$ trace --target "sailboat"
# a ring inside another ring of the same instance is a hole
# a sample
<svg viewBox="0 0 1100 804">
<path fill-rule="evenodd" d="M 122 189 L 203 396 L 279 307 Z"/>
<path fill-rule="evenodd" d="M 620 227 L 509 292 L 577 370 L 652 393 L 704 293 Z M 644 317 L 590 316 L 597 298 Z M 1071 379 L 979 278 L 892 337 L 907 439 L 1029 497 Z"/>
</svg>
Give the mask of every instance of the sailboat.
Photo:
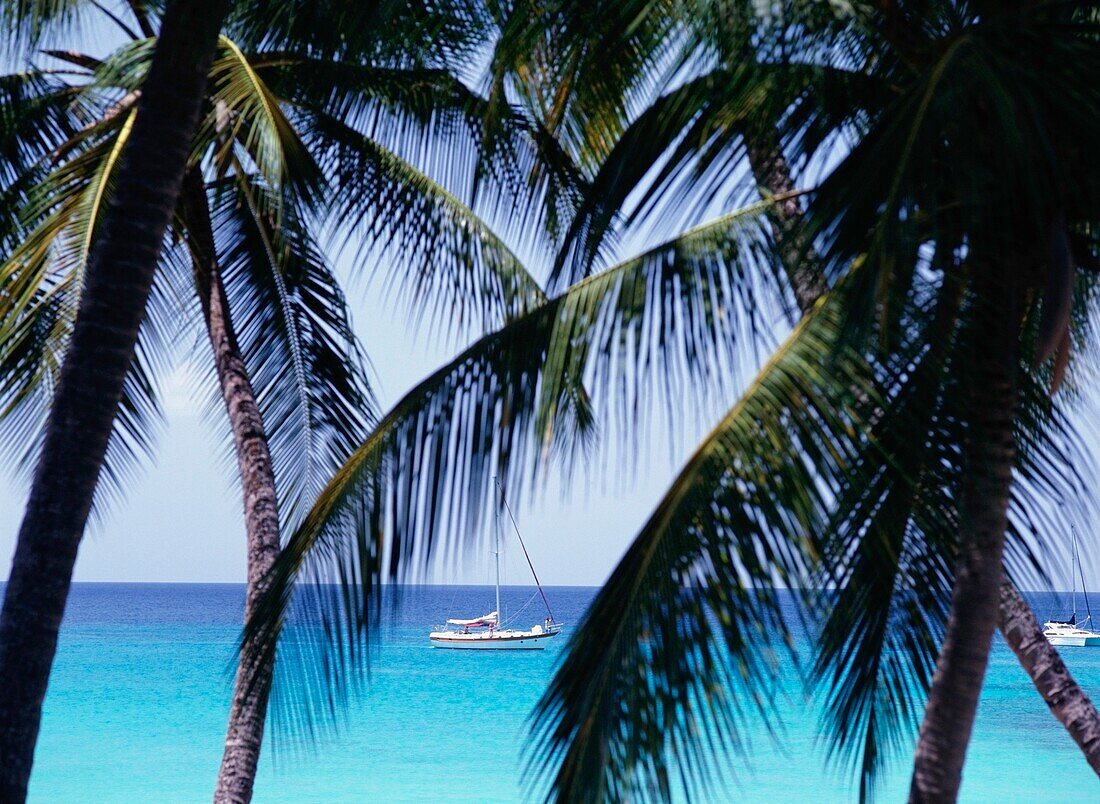
<svg viewBox="0 0 1100 804">
<path fill-rule="evenodd" d="M 563 625 L 554 618 L 548 599 L 539 581 L 517 525 L 504 496 L 504 490 L 498 480 L 502 506 L 509 516 L 537 588 L 547 612 L 547 616 L 542 624 L 537 624 L 526 630 L 508 629 L 501 615 L 500 594 L 500 557 L 501 553 L 500 530 L 500 514 L 498 509 L 495 543 L 496 578 L 495 583 L 495 610 L 480 617 L 464 619 L 448 619 L 445 626 L 439 627 L 428 634 L 433 647 L 451 649 L 501 650 L 538 650 L 544 648 L 547 640 L 561 633 Z"/>
<path fill-rule="evenodd" d="M 1077 547 L 1076 532 L 1071 526 L 1073 542 L 1073 562 L 1071 566 L 1072 592 L 1072 614 L 1068 620 L 1048 620 L 1044 625 L 1044 635 L 1052 645 L 1084 647 L 1100 646 L 1100 632 L 1084 627 L 1091 623 L 1092 617 L 1084 582 L 1084 576 Z M 1080 574 L 1087 615 L 1083 621 L 1077 621 L 1076 598 L 1076 586 L 1077 574 Z"/>
</svg>

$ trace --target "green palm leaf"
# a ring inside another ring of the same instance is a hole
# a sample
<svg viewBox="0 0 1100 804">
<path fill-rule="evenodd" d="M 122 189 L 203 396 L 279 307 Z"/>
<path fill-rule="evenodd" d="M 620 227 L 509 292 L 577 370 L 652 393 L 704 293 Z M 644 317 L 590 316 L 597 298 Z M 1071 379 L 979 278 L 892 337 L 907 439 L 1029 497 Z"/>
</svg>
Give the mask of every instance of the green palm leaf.
<svg viewBox="0 0 1100 804">
<path fill-rule="evenodd" d="M 9 57 L 18 57 L 25 54 L 25 50 L 39 41 L 46 32 L 62 30 L 73 24 L 83 3 L 82 0 L 19 0 L 19 2 L 8 2 L 0 6 L 0 20 L 8 34 L 5 39 L 4 54 Z"/>
<path fill-rule="evenodd" d="M 267 86 L 240 48 L 229 37 L 221 36 L 218 56 L 211 68 L 210 79 L 211 112 L 203 119 L 196 134 L 198 143 L 225 143 L 221 146 L 215 145 L 215 164 L 220 172 L 225 172 L 231 163 L 228 154 L 220 153 L 232 144 L 240 147 L 256 170 L 270 186 L 282 186 L 294 191 L 302 203 L 315 203 L 323 181 L 319 167 L 283 111 L 281 101 Z"/>
<path fill-rule="evenodd" d="M 536 714 L 538 768 L 558 770 L 550 789 L 557 800 L 667 799 L 677 785 L 693 796 L 714 780 L 707 768 L 726 767 L 724 752 L 737 749 L 750 717 L 780 722 L 770 704 L 776 693 L 771 652 L 787 640 L 790 614 L 784 614 L 775 586 L 792 586 L 801 626 L 815 628 L 819 642 L 812 675 L 821 687 L 831 749 L 854 759 L 861 776 L 861 794 L 869 797 L 882 764 L 908 743 L 922 709 L 950 599 L 960 527 L 956 508 L 965 469 L 959 462 L 967 415 L 960 401 L 969 345 L 981 335 L 967 331 L 956 306 L 920 288 L 923 309 L 908 311 L 905 344 L 886 354 L 864 345 L 868 358 L 850 356 L 850 298 L 861 289 L 854 276 L 809 316 L 767 364 L 737 404 L 694 454 L 589 610 Z M 1065 530 L 1066 519 L 1050 512 L 1058 501 L 1080 495 L 1091 475 L 1079 439 L 1035 383 L 1025 398 L 1018 436 L 1022 445 L 1013 505 L 1013 532 L 1007 559 L 1019 577 L 1035 577 L 1037 562 L 1030 545 L 1049 542 Z M 940 297 L 958 296 L 957 284 L 942 283 Z"/>
<path fill-rule="evenodd" d="M 280 202 L 265 198 L 272 192 L 256 179 L 239 173 L 214 189 L 212 200 L 213 238 L 241 349 L 263 412 L 280 492 L 280 512 L 292 528 L 331 473 L 359 442 L 374 416 L 374 397 L 367 381 L 365 359 L 352 331 L 343 292 L 305 225 L 304 214 L 288 198 Z M 278 224 L 266 210 L 275 205 L 284 211 Z"/>
<path fill-rule="evenodd" d="M 360 258 L 378 250 L 377 259 L 387 258 L 413 270 L 393 272 L 393 281 L 402 282 L 414 302 L 427 308 L 430 318 L 447 327 L 487 329 L 508 322 L 538 306 L 546 299 L 541 288 L 508 246 L 468 205 L 401 157 L 335 119 L 321 115 L 314 121 L 313 134 L 329 149 L 330 179 L 338 196 L 332 207 L 342 215 L 340 227 L 360 237 Z"/>
<path fill-rule="evenodd" d="M 619 137 L 628 120 L 633 116 L 638 98 L 642 104 L 664 83 L 680 42 L 679 17 L 673 4 L 648 0 L 595 4 L 570 0 L 556 0 L 550 3 L 517 3 L 510 7 L 501 27 L 490 70 L 492 85 L 516 92 L 585 168 L 596 167 Z"/>
<path fill-rule="evenodd" d="M 26 236 L 8 253 L 0 271 L 7 293 L 0 308 L 0 351 L 2 416 L 13 437 L 9 442 L 18 452 L 18 464 L 27 472 L 33 467 L 61 364 L 75 318 L 91 245 L 113 191 L 121 152 L 132 123 L 133 112 L 117 116 L 73 157 L 46 175 L 30 193 L 19 226 Z M 108 448 L 104 472 L 106 482 L 97 494 L 119 495 L 128 484 L 139 456 L 149 454 L 160 413 L 155 380 L 165 368 L 164 349 L 174 341 L 178 325 L 174 295 L 159 284 L 150 300 L 150 311 L 143 328 L 143 341 L 124 386 L 123 397 Z"/>
<path fill-rule="evenodd" d="M 640 389 L 652 384 L 670 411 L 681 411 L 693 388 L 717 383 L 715 373 L 733 374 L 740 357 L 765 335 L 745 323 L 781 294 L 777 267 L 769 259 L 764 204 L 716 221 L 589 279 L 477 342 L 414 389 L 393 408 L 337 472 L 287 546 L 276 567 L 264 604 L 248 627 L 246 645 L 256 662 L 272 662 L 277 644 L 287 646 L 280 664 L 283 716 L 304 730 L 336 713 L 345 695 L 355 688 L 367 646 L 380 579 L 409 577 L 437 558 L 451 558 L 478 535 L 491 501 L 491 477 L 504 475 L 511 490 L 537 479 L 546 453 L 572 454 L 587 438 L 594 421 L 582 383 L 606 401 L 601 416 L 630 418 L 650 402 Z M 279 642 L 285 622 L 301 625 Z"/>
<path fill-rule="evenodd" d="M 654 100 L 625 127 L 590 182 L 555 263 L 552 281 L 577 281 L 603 251 L 605 239 L 615 231 L 616 224 L 635 225 L 642 223 L 651 228 L 680 223 L 692 211 L 707 211 L 717 198 L 739 201 L 752 182 L 745 175 L 746 139 L 757 139 L 759 129 L 780 118 L 805 149 L 821 141 L 820 127 L 830 131 L 845 127 L 851 114 L 843 104 L 858 92 L 868 96 L 878 85 L 856 72 L 830 67 L 758 64 L 745 60 L 729 66 L 716 66 L 686 80 Z"/>
<path fill-rule="evenodd" d="M 348 146 L 346 137 L 329 144 L 325 127 L 316 121 L 337 120 L 379 148 L 422 168 L 421 172 L 468 204 L 490 223 L 499 226 L 505 239 L 532 250 L 545 249 L 544 228 L 554 229 L 554 221 L 569 215 L 583 181 L 571 159 L 542 127 L 516 107 L 493 103 L 477 94 L 448 71 L 323 62 L 290 53 L 257 54 L 257 67 L 283 94 L 295 120 L 307 131 L 312 130 L 314 146 L 318 153 L 339 154 Z"/>
<path fill-rule="evenodd" d="M 837 495 L 834 516 L 825 531 L 836 538 L 826 546 L 813 586 L 822 591 L 814 609 L 827 612 L 819 631 L 814 680 L 822 690 L 829 745 L 834 755 L 848 757 L 859 772 L 861 799 L 871 798 L 884 765 L 908 751 L 922 713 L 948 611 L 961 532 L 957 504 L 966 469 L 959 462 L 957 446 L 965 440 L 965 412 L 958 370 L 926 354 L 898 388 L 867 449 L 856 459 L 859 469 Z M 1071 424 L 1038 383 L 1028 385 L 1017 435 L 1021 448 L 1011 506 L 1005 571 L 1019 580 L 1047 583 L 1038 555 L 1053 553 L 1073 522 L 1093 522 L 1093 503 L 1067 511 L 1060 504 L 1080 497 L 1095 472 Z"/>
<path fill-rule="evenodd" d="M 36 166 L 75 130 L 74 106 L 79 109 L 80 94 L 76 89 L 55 83 L 36 70 L 6 75 L 0 78 L 0 179 L 5 187 L 10 186 Z"/>
<path fill-rule="evenodd" d="M 448 59 L 461 61 L 471 56 L 482 43 L 487 22 L 482 4 L 446 0 L 433 2 L 382 0 L 348 3 L 337 0 L 320 0 L 306 4 L 288 0 L 278 0 L 258 6 L 243 4 L 234 9 L 226 26 L 227 33 L 248 49 L 261 46 L 274 50 L 301 49 L 321 59 L 341 60 L 368 57 L 377 61 L 395 61 L 411 66 L 432 65 Z"/>
<path fill-rule="evenodd" d="M 707 746 L 722 752 L 738 747 L 739 728 L 749 716 L 772 716 L 774 662 L 770 654 L 790 639 L 775 585 L 797 585 L 811 572 L 821 547 L 818 538 L 828 519 L 830 497 L 838 488 L 861 438 L 855 390 L 872 388 L 865 364 L 854 358 L 834 359 L 841 307 L 835 297 L 820 304 L 781 345 L 736 404 L 693 455 L 589 609 L 555 677 L 536 710 L 536 756 L 552 758 L 557 771 L 550 787 L 558 800 L 668 799 L 675 781 L 689 792 L 705 788 Z M 677 758 L 673 770 L 666 765 L 666 755 Z"/>
</svg>

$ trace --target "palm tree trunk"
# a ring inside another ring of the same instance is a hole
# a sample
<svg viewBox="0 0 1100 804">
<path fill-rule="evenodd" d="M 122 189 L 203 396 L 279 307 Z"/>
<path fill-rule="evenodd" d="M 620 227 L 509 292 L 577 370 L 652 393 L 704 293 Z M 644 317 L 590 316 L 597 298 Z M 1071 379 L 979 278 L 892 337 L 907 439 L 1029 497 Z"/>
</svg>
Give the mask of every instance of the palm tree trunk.
<svg viewBox="0 0 1100 804">
<path fill-rule="evenodd" d="M 828 289 L 818 256 L 805 241 L 803 234 L 803 212 L 800 200 L 790 195 L 795 189 L 786 160 L 773 131 L 745 139 L 749 164 L 762 195 L 772 198 L 786 197 L 771 210 L 770 214 L 775 230 L 775 241 L 799 309 L 805 315 Z"/>
<path fill-rule="evenodd" d="M 246 367 L 236 341 L 220 277 L 215 266 L 210 283 L 210 311 L 207 319 L 209 334 L 214 351 L 218 377 L 233 433 L 243 492 L 247 541 L 247 583 L 245 621 L 250 618 L 263 589 L 263 582 L 280 551 L 280 531 L 275 480 L 265 429 Z M 214 797 L 216 803 L 246 804 L 250 801 L 263 737 L 270 678 L 254 679 L 243 652 L 237 670 L 223 756 Z M 265 665 L 261 672 L 271 673 Z"/>
<path fill-rule="evenodd" d="M 169 5 L 120 171 L 117 190 L 89 264 L 85 289 L 62 371 L 16 547 L 0 622 L 0 801 L 17 802 L 25 800 L 46 689 L 78 549 L 88 517 L 127 372 L 130 367 L 164 236 L 176 203 L 218 33 L 228 7 L 226 0 L 199 3 L 177 0 Z"/>
<path fill-rule="evenodd" d="M 181 207 L 195 267 L 195 282 L 214 356 L 216 372 L 233 435 L 242 487 L 247 541 L 247 581 L 245 621 L 251 616 L 262 591 L 264 578 L 280 552 L 280 528 L 275 477 L 265 428 L 247 367 L 239 347 L 215 251 L 209 209 L 201 173 L 194 167 L 185 178 Z M 256 677 L 242 652 L 236 675 L 224 751 L 214 796 L 215 802 L 249 803 L 262 744 L 270 683 L 270 667 L 257 669 L 266 676 Z"/>
<path fill-rule="evenodd" d="M 974 331 L 983 334 L 980 348 L 975 344 L 968 403 L 969 423 L 966 446 L 965 477 L 960 510 L 964 538 L 962 542 L 951 607 L 918 739 L 910 795 L 910 802 L 951 802 L 957 799 L 966 752 L 976 712 L 997 619 L 1003 573 L 1003 551 L 1015 453 L 1013 428 L 1018 398 L 1018 318 L 1011 288 L 999 287 L 987 268 L 978 279 Z"/>
<path fill-rule="evenodd" d="M 1027 603 L 1011 583 L 1006 582 L 1001 586 L 998 625 L 1005 639 L 1052 713 L 1066 728 L 1095 772 L 1100 776 L 1100 714 L 1068 670 L 1057 651 L 1043 635 L 1041 627 Z M 789 197 L 772 212 L 778 247 L 799 308 L 805 316 L 827 288 L 817 256 L 811 248 L 804 248 L 800 241 L 803 212 L 797 198 Z M 766 197 L 789 196 L 795 187 L 786 161 L 773 138 L 747 141 L 748 159 L 756 181 Z"/>
<path fill-rule="evenodd" d="M 1031 608 L 1012 584 L 1006 580 L 1002 585 L 1000 596 L 1000 627 L 1009 645 L 1056 718 L 1060 721 L 1078 745 L 1092 769 L 1100 776 L 1100 719 L 1094 706 L 1070 674 L 1059 654 L 1042 633 L 1040 626 Z"/>
</svg>

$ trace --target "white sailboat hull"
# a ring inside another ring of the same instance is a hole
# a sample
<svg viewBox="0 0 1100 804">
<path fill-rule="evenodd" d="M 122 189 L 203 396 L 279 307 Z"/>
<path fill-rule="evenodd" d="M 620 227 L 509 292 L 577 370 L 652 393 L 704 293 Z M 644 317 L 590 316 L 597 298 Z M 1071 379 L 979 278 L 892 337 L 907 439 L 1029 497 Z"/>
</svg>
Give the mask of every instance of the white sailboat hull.
<svg viewBox="0 0 1100 804">
<path fill-rule="evenodd" d="M 1053 646 L 1091 647 L 1100 646 L 1100 632 L 1082 627 L 1090 621 L 1091 617 L 1080 623 L 1070 623 L 1054 621 L 1049 621 L 1044 624 L 1044 635 Z"/>
<path fill-rule="evenodd" d="M 1045 622 L 1043 634 L 1051 645 L 1062 647 L 1100 647 L 1100 631 L 1093 630 L 1091 609 L 1083 620 L 1078 620 L 1077 615 L 1076 581 L 1079 573 L 1086 606 L 1088 610 L 1088 596 L 1078 550 L 1076 530 L 1071 526 L 1073 550 L 1070 573 L 1072 592 L 1072 617 L 1068 620 L 1049 620 Z"/>
<path fill-rule="evenodd" d="M 1046 636 L 1051 645 L 1058 646 L 1093 647 L 1100 646 L 1100 634 L 1074 635 L 1057 635 L 1047 634 Z"/>
<path fill-rule="evenodd" d="M 512 631 L 468 633 L 442 631 L 429 633 L 429 639 L 433 647 L 447 649 L 478 650 L 540 650 L 544 648 L 547 640 L 560 632 L 556 631 Z"/>
</svg>

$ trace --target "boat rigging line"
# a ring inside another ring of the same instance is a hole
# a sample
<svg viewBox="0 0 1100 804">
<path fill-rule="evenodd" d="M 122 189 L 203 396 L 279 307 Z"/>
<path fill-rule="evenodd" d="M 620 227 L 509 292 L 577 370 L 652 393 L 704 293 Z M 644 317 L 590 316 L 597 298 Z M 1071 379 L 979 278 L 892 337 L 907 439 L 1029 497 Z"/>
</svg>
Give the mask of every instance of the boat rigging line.
<svg viewBox="0 0 1100 804">
<path fill-rule="evenodd" d="M 1082 589 L 1088 616 L 1090 622 L 1092 617 L 1083 571 L 1083 567 L 1079 553 L 1078 542 L 1076 536 L 1076 530 L 1071 523 L 1071 531 L 1073 538 L 1073 547 L 1078 567 L 1078 571 L 1082 584 Z"/>
<path fill-rule="evenodd" d="M 526 603 L 518 610 L 514 614 L 510 615 L 502 625 L 508 625 L 516 621 L 521 614 L 528 608 L 538 595 L 538 592 L 532 594 Z"/>
<path fill-rule="evenodd" d="M 545 607 L 552 622 L 557 622 L 553 614 L 546 595 L 542 588 L 534 567 L 524 543 L 514 516 L 506 499 L 503 486 L 499 478 L 494 478 L 500 491 L 501 502 L 512 524 L 533 577 L 535 581 L 538 592 L 541 596 Z"/>
<path fill-rule="evenodd" d="M 500 504 L 496 507 L 495 526 L 495 610 L 487 614 L 471 618 L 448 618 L 445 624 L 428 633 L 432 647 L 449 649 L 480 650 L 542 650 L 546 641 L 561 634 L 564 626 L 555 620 L 546 594 L 538 578 L 512 512 L 506 500 L 502 483 L 494 477 L 501 494 Z M 520 609 L 505 620 L 501 606 L 501 541 L 503 526 L 501 514 L 505 510 L 512 523 L 537 589 Z M 525 630 L 506 627 L 532 603 L 540 595 L 548 615 L 544 624 L 537 624 Z"/>
</svg>

